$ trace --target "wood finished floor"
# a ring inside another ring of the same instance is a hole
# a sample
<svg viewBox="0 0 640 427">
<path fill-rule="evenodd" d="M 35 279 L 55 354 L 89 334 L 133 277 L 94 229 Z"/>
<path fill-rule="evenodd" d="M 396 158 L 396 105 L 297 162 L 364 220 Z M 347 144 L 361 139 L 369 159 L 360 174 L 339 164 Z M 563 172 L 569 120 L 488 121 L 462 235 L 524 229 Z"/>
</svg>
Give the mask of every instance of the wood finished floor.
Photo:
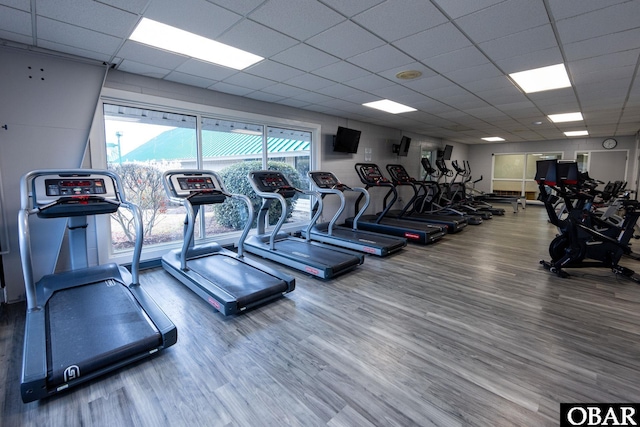
<svg viewBox="0 0 640 427">
<path fill-rule="evenodd" d="M 23 404 L 18 393 L 24 322 L 24 305 L 6 306 L 0 317 L 0 426 L 413 426 L 557 426 L 560 402 L 640 402 L 640 287 L 603 269 L 574 270 L 571 279 L 560 279 L 543 270 L 537 261 L 547 257 L 548 244 L 555 234 L 542 208 L 528 207 L 526 211 L 495 218 L 430 246 L 413 246 L 387 259 L 368 257 L 357 270 L 326 283 L 289 270 L 297 279 L 297 290 L 277 301 L 235 317 L 223 317 L 160 268 L 144 272 L 141 283 L 178 326 L 178 344 L 149 360 L 133 365 L 64 394 L 40 402 Z M 640 263 L 627 259 L 623 265 L 640 270 Z"/>
</svg>

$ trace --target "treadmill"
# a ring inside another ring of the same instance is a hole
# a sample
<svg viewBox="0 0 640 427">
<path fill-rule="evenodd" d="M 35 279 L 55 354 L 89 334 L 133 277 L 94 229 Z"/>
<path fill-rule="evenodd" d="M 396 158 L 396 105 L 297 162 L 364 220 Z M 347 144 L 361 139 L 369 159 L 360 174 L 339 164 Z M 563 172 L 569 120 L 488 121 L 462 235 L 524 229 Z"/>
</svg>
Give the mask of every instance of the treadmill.
<svg viewBox="0 0 640 427">
<path fill-rule="evenodd" d="M 222 203 L 229 199 L 238 200 L 247 205 L 248 219 L 240 239 L 242 242 L 250 230 L 254 217 L 254 210 L 251 202 L 247 196 L 227 192 L 219 175 L 213 171 L 193 170 L 170 170 L 163 173 L 163 181 L 169 200 L 185 205 L 186 213 L 183 244 L 181 248 L 172 250 L 162 257 L 162 265 L 165 270 L 189 288 L 223 315 L 237 314 L 249 308 L 266 303 L 294 290 L 296 281 L 293 277 L 244 257 L 242 245 L 238 244 L 238 253 L 224 248 L 216 242 L 212 242 L 194 245 L 194 232 L 196 220 L 204 205 Z"/>
<path fill-rule="evenodd" d="M 390 164 L 385 167 L 390 174 L 393 186 L 410 186 L 413 191 L 413 195 L 402 210 L 391 210 L 386 214 L 390 217 L 413 221 L 424 222 L 428 224 L 446 225 L 448 233 L 457 233 L 463 230 L 470 221 L 476 224 L 482 223 L 482 219 L 478 222 L 469 216 L 437 214 L 433 213 L 417 213 L 414 208 L 419 192 L 415 179 L 411 178 L 404 166 L 397 164 Z"/>
<path fill-rule="evenodd" d="M 45 398 L 152 355 L 176 343 L 177 331 L 174 325 L 138 283 L 139 263 L 143 240 L 141 215 L 138 207 L 126 200 L 119 177 L 110 171 L 82 169 L 65 170 L 39 170 L 30 172 L 23 176 L 20 184 L 21 206 L 19 213 L 19 243 L 27 300 L 27 307 L 21 381 L 21 397 L 25 403 Z M 131 271 L 115 264 L 88 266 L 86 230 L 88 215 L 114 214 L 122 206 L 130 211 L 135 227 L 135 241 Z M 36 282 L 33 275 L 29 217 L 34 214 L 41 218 L 67 218 L 71 270 L 47 275 Z"/>
<path fill-rule="evenodd" d="M 383 257 L 399 251 L 407 245 L 407 240 L 403 237 L 396 237 L 368 231 L 358 230 L 358 218 L 363 215 L 369 205 L 369 193 L 363 188 L 359 187 L 351 188 L 340 182 L 334 174 L 330 172 L 315 171 L 307 173 L 316 190 L 320 193 L 322 198 L 329 194 L 337 195 L 340 199 L 340 206 L 331 220 L 326 223 L 314 224 L 310 231 L 311 239 L 317 241 Z M 365 194 L 365 203 L 356 216 L 351 227 L 338 226 L 336 223 L 346 206 L 344 191 L 351 191 Z M 306 238 L 306 229 L 302 233 Z"/>
<path fill-rule="evenodd" d="M 390 190 L 385 196 L 384 209 L 376 215 L 362 215 L 356 220 L 356 218 L 347 218 L 344 223 L 352 228 L 355 221 L 359 229 L 396 236 L 405 237 L 410 242 L 422 244 L 428 244 L 433 243 L 441 239 L 446 233 L 446 226 L 434 225 L 399 219 L 390 218 L 386 216 L 398 197 L 397 190 L 393 184 L 384 176 L 377 165 L 372 163 L 356 163 L 355 168 L 363 184 L 365 184 L 365 190 L 375 187 L 381 187 L 390 188 Z M 356 212 L 359 212 L 359 205 L 365 194 L 360 194 L 355 204 L 356 208 Z M 392 195 L 391 201 L 387 204 L 387 198 Z"/>
<path fill-rule="evenodd" d="M 319 193 L 312 191 L 305 191 L 292 187 L 283 172 L 272 170 L 251 171 L 248 175 L 249 181 L 257 195 L 262 198 L 262 204 L 257 217 L 257 235 L 253 235 L 240 242 L 246 251 L 296 269 L 322 279 L 329 279 L 353 269 L 364 262 L 364 255 L 340 248 L 334 247 L 311 241 L 309 231 L 320 215 L 322 208 L 322 199 Z M 305 239 L 295 237 L 280 231 L 288 215 L 286 200 L 298 194 L 314 195 L 318 199 L 319 207 L 308 226 Z M 282 205 L 282 212 L 278 221 L 270 233 L 265 232 L 269 207 L 275 199 Z"/>
</svg>

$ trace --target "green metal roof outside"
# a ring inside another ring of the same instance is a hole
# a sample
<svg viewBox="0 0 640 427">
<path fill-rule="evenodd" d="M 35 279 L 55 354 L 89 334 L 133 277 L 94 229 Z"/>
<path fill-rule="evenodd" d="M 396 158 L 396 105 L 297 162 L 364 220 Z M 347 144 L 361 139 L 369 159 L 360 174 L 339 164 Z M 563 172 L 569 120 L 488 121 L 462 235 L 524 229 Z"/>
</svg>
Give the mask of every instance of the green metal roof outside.
<svg viewBox="0 0 640 427">
<path fill-rule="evenodd" d="M 178 160 L 196 159 L 196 135 L 194 129 L 182 128 L 176 128 L 169 131 L 164 132 L 128 153 L 122 156 L 122 161 Z M 203 141 L 203 158 L 216 158 L 254 156 L 262 154 L 262 136 L 237 133 L 209 131 L 204 131 L 202 135 Z M 267 137 L 268 153 L 280 153 L 296 151 L 310 151 L 310 142 L 283 138 Z"/>
</svg>

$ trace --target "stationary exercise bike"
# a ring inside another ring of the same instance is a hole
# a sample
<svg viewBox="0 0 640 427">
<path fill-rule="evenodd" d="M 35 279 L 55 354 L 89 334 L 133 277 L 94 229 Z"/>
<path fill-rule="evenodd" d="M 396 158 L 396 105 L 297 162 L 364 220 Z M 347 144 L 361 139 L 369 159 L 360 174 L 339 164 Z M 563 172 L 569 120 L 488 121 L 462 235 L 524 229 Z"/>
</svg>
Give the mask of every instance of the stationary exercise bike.
<svg viewBox="0 0 640 427">
<path fill-rule="evenodd" d="M 590 206 L 595 195 L 590 188 L 583 188 L 576 162 L 568 162 L 558 163 L 556 159 L 538 161 L 536 177 L 540 192 L 539 198 L 544 204 L 551 223 L 559 228 L 560 233 L 551 243 L 549 249 L 550 261 L 539 261 L 544 268 L 564 278 L 569 276 L 564 268 L 602 267 L 609 268 L 616 274 L 640 283 L 640 278 L 633 270 L 619 265 L 618 262 L 623 255 L 631 253 L 629 242 L 634 232 L 634 227 L 640 216 L 640 203 L 635 200 L 622 200 L 626 213 L 621 224 L 616 225 L 601 219 L 591 212 Z M 557 197 L 563 197 L 567 212 L 565 217 L 560 218 L 554 206 Z M 549 188 L 557 194 L 551 194 Z"/>
</svg>

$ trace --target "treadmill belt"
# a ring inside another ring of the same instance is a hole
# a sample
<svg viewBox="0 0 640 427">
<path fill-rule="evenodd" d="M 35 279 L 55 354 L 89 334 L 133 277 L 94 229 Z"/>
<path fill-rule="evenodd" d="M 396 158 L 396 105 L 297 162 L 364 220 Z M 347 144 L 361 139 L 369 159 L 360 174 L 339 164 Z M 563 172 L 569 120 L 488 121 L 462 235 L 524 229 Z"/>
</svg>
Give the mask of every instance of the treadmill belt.
<svg viewBox="0 0 640 427">
<path fill-rule="evenodd" d="M 113 364 L 137 354 L 156 348 L 161 345 L 161 335 L 125 285 L 113 280 L 108 280 L 55 292 L 47 302 L 46 309 L 48 356 L 48 380 L 53 384 L 61 384 L 83 375 Z"/>
<path fill-rule="evenodd" d="M 242 262 L 233 257 L 222 254 L 216 254 L 210 256 L 189 260 L 188 267 L 210 282 L 218 286 L 236 298 L 240 307 L 244 307 L 254 302 L 260 301 L 273 295 L 287 292 L 287 283 L 283 280 Z"/>
</svg>

